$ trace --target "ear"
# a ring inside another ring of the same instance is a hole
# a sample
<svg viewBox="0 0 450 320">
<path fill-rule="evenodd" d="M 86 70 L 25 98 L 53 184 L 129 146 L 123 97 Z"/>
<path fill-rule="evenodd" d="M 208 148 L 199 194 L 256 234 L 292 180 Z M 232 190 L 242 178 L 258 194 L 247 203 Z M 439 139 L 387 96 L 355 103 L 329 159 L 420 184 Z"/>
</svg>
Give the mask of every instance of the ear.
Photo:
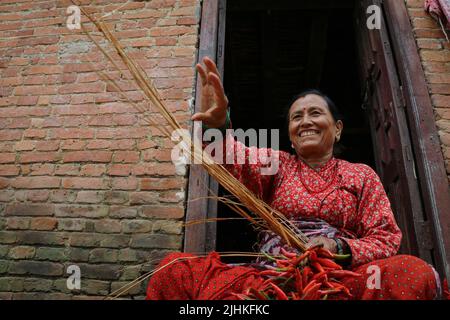
<svg viewBox="0 0 450 320">
<path fill-rule="evenodd" d="M 342 133 L 343 129 L 344 126 L 342 121 L 340 120 L 338 120 L 335 125 L 336 127 L 336 140 L 339 141 Z"/>
</svg>

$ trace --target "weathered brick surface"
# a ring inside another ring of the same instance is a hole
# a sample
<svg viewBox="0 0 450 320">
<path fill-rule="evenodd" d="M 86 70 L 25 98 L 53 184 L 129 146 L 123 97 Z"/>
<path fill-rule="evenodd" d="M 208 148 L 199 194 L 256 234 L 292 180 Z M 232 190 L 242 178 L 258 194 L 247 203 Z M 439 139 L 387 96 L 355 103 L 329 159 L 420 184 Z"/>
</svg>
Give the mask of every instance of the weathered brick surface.
<svg viewBox="0 0 450 320">
<path fill-rule="evenodd" d="M 450 139 L 447 137 L 450 132 L 450 76 L 450 46 L 445 37 L 445 35 L 441 29 L 439 23 L 426 14 L 423 9 L 423 1 L 414 1 L 406 0 L 410 18 L 420 55 L 435 113 L 437 127 L 440 138 L 448 176 L 450 182 Z"/>
<path fill-rule="evenodd" d="M 115 88 L 103 81 L 96 71 L 105 70 L 135 103 L 142 103 L 143 97 L 129 76 L 122 77 L 106 61 L 86 36 L 65 27 L 66 9 L 71 2 L 19 0 L 0 3 L 0 160 L 0 299 L 101 299 L 144 273 L 143 265 L 153 266 L 167 251 L 182 250 L 182 222 L 185 206 L 186 177 L 177 175 L 170 159 L 171 142 L 158 131 L 148 126 L 140 113 L 122 99 Z M 113 30 L 131 56 L 137 60 L 154 82 L 169 108 L 184 125 L 189 117 L 195 79 L 194 66 L 196 61 L 200 8 L 200 0 L 150 0 L 130 2 L 106 20 L 115 20 Z M 66 281 L 69 276 L 66 268 L 77 264 L 81 269 L 81 290 L 68 290 Z M 127 0 L 117 1 L 98 1 L 88 7 L 91 11 L 106 13 L 124 4 Z M 145 294 L 145 282 L 125 294 L 125 298 L 142 299 Z M 436 47 L 433 43 L 423 43 L 430 50 Z"/>
</svg>

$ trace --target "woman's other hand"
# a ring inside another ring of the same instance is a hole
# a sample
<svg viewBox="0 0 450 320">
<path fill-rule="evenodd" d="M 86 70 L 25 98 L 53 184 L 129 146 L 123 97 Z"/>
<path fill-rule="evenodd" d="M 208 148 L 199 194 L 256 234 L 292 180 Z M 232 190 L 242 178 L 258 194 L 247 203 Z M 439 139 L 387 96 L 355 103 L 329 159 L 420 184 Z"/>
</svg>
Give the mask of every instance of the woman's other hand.
<svg viewBox="0 0 450 320">
<path fill-rule="evenodd" d="M 201 111 L 194 114 L 191 119 L 194 121 L 202 121 L 203 124 L 211 128 L 219 128 L 223 127 L 226 121 L 228 104 L 228 100 L 225 95 L 223 86 L 216 64 L 209 57 L 205 57 L 203 60 L 204 67 L 202 64 L 197 64 L 196 68 L 199 74 L 201 81 Z"/>
<path fill-rule="evenodd" d="M 328 250 L 332 253 L 337 253 L 337 245 L 335 240 L 326 237 L 320 236 L 312 238 L 311 238 L 309 242 L 306 244 L 307 248 L 315 247 L 316 246 L 320 246 Z"/>
</svg>

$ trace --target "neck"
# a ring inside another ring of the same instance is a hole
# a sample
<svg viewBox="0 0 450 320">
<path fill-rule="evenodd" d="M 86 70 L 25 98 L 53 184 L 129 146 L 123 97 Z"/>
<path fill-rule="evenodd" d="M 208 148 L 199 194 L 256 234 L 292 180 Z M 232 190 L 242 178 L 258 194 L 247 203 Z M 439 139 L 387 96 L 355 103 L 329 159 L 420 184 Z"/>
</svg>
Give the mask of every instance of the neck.
<svg viewBox="0 0 450 320">
<path fill-rule="evenodd" d="M 312 168 L 317 168 L 321 167 L 327 163 L 333 156 L 333 154 L 331 153 L 326 153 L 328 154 L 316 157 L 314 156 L 306 157 L 299 155 L 298 155 L 300 159 L 304 161 L 306 164 Z"/>
</svg>

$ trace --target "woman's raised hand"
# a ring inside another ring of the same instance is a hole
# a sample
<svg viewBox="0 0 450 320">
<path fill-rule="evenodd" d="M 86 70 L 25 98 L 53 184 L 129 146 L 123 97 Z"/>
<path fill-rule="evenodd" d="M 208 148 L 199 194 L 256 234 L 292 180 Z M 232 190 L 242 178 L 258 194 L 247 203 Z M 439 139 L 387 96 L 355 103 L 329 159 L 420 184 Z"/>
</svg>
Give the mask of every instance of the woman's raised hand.
<svg viewBox="0 0 450 320">
<path fill-rule="evenodd" d="M 202 121 L 203 124 L 211 128 L 219 128 L 223 127 L 226 121 L 228 104 L 228 100 L 225 95 L 223 86 L 216 64 L 209 57 L 205 57 L 203 60 L 204 67 L 202 64 L 197 64 L 196 68 L 199 74 L 202 84 L 201 89 L 201 112 L 196 113 L 190 118 L 194 121 Z"/>
</svg>

